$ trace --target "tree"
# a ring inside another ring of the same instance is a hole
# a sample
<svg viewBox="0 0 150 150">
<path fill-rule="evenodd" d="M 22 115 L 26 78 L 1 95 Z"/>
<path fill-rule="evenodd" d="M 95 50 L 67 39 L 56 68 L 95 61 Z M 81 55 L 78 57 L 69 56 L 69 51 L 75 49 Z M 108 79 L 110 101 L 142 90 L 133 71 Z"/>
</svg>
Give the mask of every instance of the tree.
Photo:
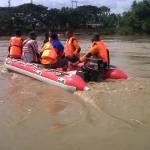
<svg viewBox="0 0 150 150">
<path fill-rule="evenodd" d="M 110 13 L 110 8 L 103 6 L 100 7 L 88 5 L 78 7 L 74 9 L 72 8 L 64 7 L 61 9 L 49 9 L 48 11 L 48 8 L 41 5 L 29 4 L 25 4 L 18 6 L 14 7 L 10 7 L 0 8 L 0 19 L 1 31 L 5 33 L 7 31 L 12 32 L 12 30 L 19 27 L 23 31 L 26 33 L 34 29 L 40 32 L 42 32 L 48 30 L 65 30 L 69 28 L 76 29 L 87 29 L 96 30 L 101 31 L 104 33 L 115 33 L 118 25 L 118 19 L 116 14 Z M 144 24 L 143 28 L 145 29 L 148 25 L 149 24 Z"/>
<path fill-rule="evenodd" d="M 150 0 L 145 0 L 138 2 L 134 1 L 131 7 L 131 10 L 128 12 L 124 13 L 122 18 L 121 20 L 120 29 L 121 33 L 130 34 L 150 34 L 150 16 L 149 18 L 150 14 Z"/>
</svg>

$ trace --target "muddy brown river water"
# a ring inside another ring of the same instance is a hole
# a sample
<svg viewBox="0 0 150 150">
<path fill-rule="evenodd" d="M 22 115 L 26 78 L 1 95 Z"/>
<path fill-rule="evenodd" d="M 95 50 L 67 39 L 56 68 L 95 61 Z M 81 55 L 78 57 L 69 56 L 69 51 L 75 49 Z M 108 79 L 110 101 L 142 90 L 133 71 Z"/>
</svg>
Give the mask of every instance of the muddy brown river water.
<svg viewBox="0 0 150 150">
<path fill-rule="evenodd" d="M 126 81 L 115 81 L 109 80 L 98 83 L 87 83 L 91 90 L 86 92 L 81 92 L 69 93 L 60 88 L 46 84 L 22 75 L 16 73 L 8 72 L 3 65 L 3 58 L 7 55 L 8 39 L 7 37 L 1 37 L 0 40 L 0 150 L 149 150 L 150 148 L 150 84 L 150 37 L 131 37 L 109 36 L 104 36 L 104 40 L 107 44 L 110 50 L 111 64 L 115 65 L 123 69 L 129 75 L 129 79 Z M 82 49 L 84 50 L 89 46 L 90 40 L 90 35 L 81 35 L 79 37 Z M 39 45 L 41 44 L 42 37 L 38 37 Z"/>
</svg>

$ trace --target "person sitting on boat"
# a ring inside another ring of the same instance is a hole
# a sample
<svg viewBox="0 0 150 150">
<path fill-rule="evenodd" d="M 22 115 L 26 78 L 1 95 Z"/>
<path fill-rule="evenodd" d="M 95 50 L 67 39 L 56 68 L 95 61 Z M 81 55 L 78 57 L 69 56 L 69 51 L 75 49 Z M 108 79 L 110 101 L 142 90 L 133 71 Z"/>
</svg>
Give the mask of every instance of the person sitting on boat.
<svg viewBox="0 0 150 150">
<path fill-rule="evenodd" d="M 21 57 L 24 62 L 31 63 L 38 63 L 39 61 L 38 45 L 36 40 L 37 36 L 34 31 L 33 31 L 29 33 L 29 38 L 24 41 L 23 44 L 22 57 Z"/>
<path fill-rule="evenodd" d="M 57 33 L 53 32 L 51 32 L 50 35 L 50 42 L 47 38 L 47 42 L 45 42 L 42 48 L 41 53 L 41 64 L 43 64 L 45 68 L 51 68 L 55 69 L 53 68 L 67 67 L 67 59 L 66 61 L 63 57 L 64 48 L 60 41 L 59 41 Z"/>
<path fill-rule="evenodd" d="M 44 38 L 43 43 L 41 47 L 41 49 L 44 45 L 44 44 L 50 41 L 50 34 L 51 33 L 47 32 L 45 34 L 45 40 Z"/>
<path fill-rule="evenodd" d="M 50 41 L 53 46 L 57 51 L 57 53 L 60 59 L 64 54 L 64 47 L 62 43 L 60 41 L 58 37 L 58 34 L 55 32 L 51 32 L 50 35 Z"/>
<path fill-rule="evenodd" d="M 65 58 L 66 56 L 67 60 L 73 63 L 77 62 L 79 60 L 81 48 L 80 49 L 80 45 L 77 39 L 78 38 L 75 38 L 72 31 L 67 31 L 66 33 L 67 39 L 65 45 L 65 51 L 64 49 L 65 53 Z"/>
<path fill-rule="evenodd" d="M 10 39 L 10 44 L 8 48 L 9 53 L 8 56 L 9 57 L 17 59 L 20 59 L 22 54 L 23 39 L 22 36 L 21 31 L 17 29 L 15 33 L 15 36 L 12 36 Z"/>
<path fill-rule="evenodd" d="M 97 33 L 93 36 L 92 40 L 92 44 L 90 48 L 86 54 L 80 58 L 80 62 L 84 62 L 88 61 L 88 58 L 92 58 L 90 57 L 97 59 L 101 59 L 105 67 L 107 67 L 109 64 L 109 51 L 106 45 L 101 39 L 99 34 Z"/>
</svg>

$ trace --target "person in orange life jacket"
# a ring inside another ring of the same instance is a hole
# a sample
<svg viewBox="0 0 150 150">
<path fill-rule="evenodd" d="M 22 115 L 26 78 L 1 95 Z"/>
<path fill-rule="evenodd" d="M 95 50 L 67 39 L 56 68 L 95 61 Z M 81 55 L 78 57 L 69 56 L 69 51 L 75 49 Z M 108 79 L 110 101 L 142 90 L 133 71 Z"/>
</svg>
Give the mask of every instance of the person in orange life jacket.
<svg viewBox="0 0 150 150">
<path fill-rule="evenodd" d="M 39 63 L 39 58 L 38 45 L 36 40 L 37 36 L 35 32 L 33 31 L 29 33 L 29 38 L 26 39 L 23 43 L 22 57 L 21 57 L 24 62 L 33 63 Z"/>
<path fill-rule="evenodd" d="M 71 31 L 67 31 L 66 34 L 67 38 L 65 46 L 65 56 L 67 59 L 69 61 L 73 63 L 77 62 L 79 60 L 80 54 L 81 49 L 78 41 L 73 35 L 73 32 Z"/>
<path fill-rule="evenodd" d="M 50 42 L 50 34 L 51 33 L 47 32 L 45 34 L 45 39 L 44 39 L 42 47 L 40 53 L 41 60 L 41 64 L 43 64 L 45 68 L 50 68 L 51 66 L 51 65 L 55 64 L 57 59 L 57 55 L 56 50 L 55 50 Z"/>
<path fill-rule="evenodd" d="M 56 51 L 57 53 L 58 58 L 57 56 L 57 61 L 55 65 L 55 68 L 63 68 L 63 70 L 66 70 L 68 66 L 68 62 L 66 58 L 64 56 L 64 47 L 60 41 L 58 37 L 58 34 L 55 32 L 51 32 L 50 35 L 50 42 Z"/>
<path fill-rule="evenodd" d="M 81 63 L 82 62 L 86 62 L 87 58 L 88 58 L 92 57 L 101 59 L 103 62 L 105 67 L 107 67 L 109 64 L 109 54 L 108 54 L 109 52 L 107 47 L 103 41 L 101 39 L 99 34 L 95 34 L 92 39 L 92 43 L 91 47 L 85 55 L 80 58 Z"/>
<path fill-rule="evenodd" d="M 43 42 L 41 49 L 44 45 L 44 44 L 50 41 L 50 35 L 49 31 L 45 33 L 45 40 L 44 38 Z"/>
<path fill-rule="evenodd" d="M 45 44 L 46 43 L 50 41 L 50 34 L 51 33 L 47 32 L 45 34 L 45 39 L 43 41 L 41 48 L 40 55 L 39 53 L 40 57 L 40 62 L 41 60 L 41 58 L 44 48 L 43 48 Z"/>
<path fill-rule="evenodd" d="M 20 59 L 22 54 L 23 39 L 21 36 L 23 35 L 21 35 L 21 31 L 20 30 L 16 30 L 15 36 L 12 36 L 10 39 L 10 44 L 8 48 L 9 53 L 8 56 L 9 57 L 13 58 Z"/>
<path fill-rule="evenodd" d="M 41 52 L 41 64 L 43 64 L 45 68 L 52 68 L 54 69 L 55 68 L 68 66 L 67 65 L 66 61 L 67 62 L 63 57 L 62 59 L 64 48 L 60 41 L 59 41 L 57 33 L 53 32 L 51 32 L 50 35 L 50 42 L 47 37 L 44 38 L 48 40 L 47 41 L 43 46 Z"/>
</svg>

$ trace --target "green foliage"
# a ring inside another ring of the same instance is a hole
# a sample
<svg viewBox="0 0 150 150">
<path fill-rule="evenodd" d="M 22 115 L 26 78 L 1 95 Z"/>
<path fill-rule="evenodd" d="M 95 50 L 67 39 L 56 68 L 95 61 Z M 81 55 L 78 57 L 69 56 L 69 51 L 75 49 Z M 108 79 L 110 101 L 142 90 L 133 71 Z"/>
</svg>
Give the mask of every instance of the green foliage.
<svg viewBox="0 0 150 150">
<path fill-rule="evenodd" d="M 120 28 L 120 33 L 125 34 L 150 34 L 150 0 L 145 0 L 138 2 L 134 1 L 131 7 L 131 10 L 128 12 L 123 14 L 122 19 L 121 17 Z"/>
<path fill-rule="evenodd" d="M 48 10 L 48 8 L 40 5 L 28 4 L 24 4 L 16 7 L 7 8 L 9 7 L 1 8 L 0 9 L 0 17 L 1 33 L 6 33 L 6 31 L 8 31 L 7 33 L 12 32 L 16 28 L 20 28 L 25 32 L 27 32 L 33 29 L 35 29 L 41 32 L 44 30 L 65 30 L 70 28 L 73 29 L 79 29 L 98 30 L 104 33 L 115 33 L 116 29 L 116 23 L 117 19 L 115 14 L 111 14 L 109 8 L 105 6 L 98 7 L 94 6 L 86 5 L 88 6 L 81 6 L 75 9 L 65 7 L 61 9 L 52 9 Z"/>
<path fill-rule="evenodd" d="M 16 28 L 20 28 L 24 33 L 26 33 L 32 30 L 36 30 L 42 33 L 47 30 L 59 30 L 76 29 L 98 31 L 105 34 L 112 34 L 116 33 L 127 34 L 150 34 L 150 0 L 145 0 L 138 2 L 134 1 L 129 12 L 124 12 L 122 16 L 117 14 L 111 13 L 110 8 L 103 6 L 99 7 L 90 5 L 80 6 L 75 9 L 66 7 L 64 7 L 61 9 L 52 9 L 48 10 L 48 8 L 41 5 L 28 4 L 24 4 L 16 7 L 0 7 L 0 34 L 9 34 L 13 32 Z"/>
</svg>

